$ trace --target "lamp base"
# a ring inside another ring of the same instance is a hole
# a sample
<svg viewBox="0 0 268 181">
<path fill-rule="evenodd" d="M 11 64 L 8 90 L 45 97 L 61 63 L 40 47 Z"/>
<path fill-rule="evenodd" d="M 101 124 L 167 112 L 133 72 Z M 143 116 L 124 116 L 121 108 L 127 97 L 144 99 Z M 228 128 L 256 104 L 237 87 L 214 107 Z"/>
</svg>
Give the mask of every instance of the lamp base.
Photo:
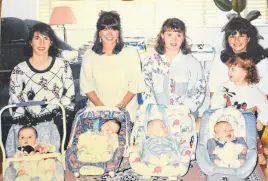
<svg viewBox="0 0 268 181">
<path fill-rule="evenodd" d="M 64 42 L 68 43 L 67 42 L 67 35 L 65 25 L 63 25 L 63 29 L 64 37 Z"/>
</svg>

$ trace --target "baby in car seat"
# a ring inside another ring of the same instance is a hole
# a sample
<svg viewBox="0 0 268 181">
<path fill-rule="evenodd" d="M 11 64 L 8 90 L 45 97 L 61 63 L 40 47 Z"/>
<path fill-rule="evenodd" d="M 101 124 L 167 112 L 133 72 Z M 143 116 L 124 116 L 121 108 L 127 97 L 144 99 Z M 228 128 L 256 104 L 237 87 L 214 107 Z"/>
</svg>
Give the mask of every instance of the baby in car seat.
<svg viewBox="0 0 268 181">
<path fill-rule="evenodd" d="M 220 121 L 215 124 L 214 129 L 214 138 L 209 139 L 207 144 L 209 156 L 212 162 L 216 165 L 220 167 L 224 167 L 237 168 L 243 166 L 246 160 L 247 149 L 247 145 L 244 138 L 242 137 L 235 137 L 234 132 L 234 130 L 229 122 L 225 121 Z"/>
<path fill-rule="evenodd" d="M 142 157 L 143 161 L 153 164 L 160 164 L 165 165 L 174 164 L 178 164 L 180 160 L 179 151 L 178 153 L 179 148 L 179 144 L 175 138 L 169 135 L 168 129 L 162 120 L 156 119 L 150 121 L 147 126 L 147 139 L 144 141 L 143 146 L 143 150 Z"/>
<path fill-rule="evenodd" d="M 118 120 L 114 119 L 110 120 L 106 120 L 100 129 L 101 133 L 94 131 L 88 131 L 80 135 L 79 137 L 77 146 L 78 150 L 78 158 L 80 161 L 89 162 L 99 162 L 108 161 L 112 156 L 115 150 L 119 145 L 118 140 L 118 135 L 120 131 L 121 125 L 121 124 Z"/>
<path fill-rule="evenodd" d="M 14 168 L 16 169 L 17 175 L 16 181 L 24 181 L 31 180 L 31 177 L 39 177 L 41 181 L 50 181 L 54 175 L 57 177 L 57 180 L 63 180 L 63 177 L 56 173 L 56 168 L 55 159 L 53 158 L 47 158 L 49 159 L 45 159 L 37 161 L 24 161 L 14 162 Z M 52 145 L 46 144 L 48 145 L 44 145 L 38 144 L 37 140 L 38 136 L 36 129 L 32 127 L 26 126 L 24 126 L 19 130 L 18 135 L 18 143 L 20 147 L 19 147 L 17 152 L 15 153 L 15 157 L 28 156 L 43 154 L 45 154 L 49 152 L 54 152 L 56 151 L 56 147 Z"/>
<path fill-rule="evenodd" d="M 157 136 L 168 136 L 169 134 L 168 135 L 168 130 L 166 126 L 165 125 L 162 120 L 154 119 L 156 120 L 152 120 L 148 123 L 147 128 L 147 135 L 148 137 Z"/>
</svg>

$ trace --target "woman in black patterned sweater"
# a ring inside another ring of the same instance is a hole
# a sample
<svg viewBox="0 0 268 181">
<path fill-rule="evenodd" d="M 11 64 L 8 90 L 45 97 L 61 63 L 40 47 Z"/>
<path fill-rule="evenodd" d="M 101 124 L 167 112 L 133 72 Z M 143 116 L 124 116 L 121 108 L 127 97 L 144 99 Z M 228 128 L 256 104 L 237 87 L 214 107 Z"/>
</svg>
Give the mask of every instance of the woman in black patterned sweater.
<svg viewBox="0 0 268 181">
<path fill-rule="evenodd" d="M 9 95 L 10 94 L 9 104 L 13 104 L 21 102 L 38 101 L 50 101 L 62 103 L 66 111 L 67 121 L 67 136 L 70 130 L 73 118 L 75 101 L 74 83 L 73 81 L 72 72 L 68 62 L 58 57 L 59 53 L 56 36 L 50 26 L 44 23 L 38 23 L 32 27 L 32 29 L 29 35 L 29 40 L 28 53 L 29 59 L 15 66 L 11 74 Z M 56 105 L 44 105 L 42 106 L 35 106 L 15 108 L 11 111 L 14 123 L 33 126 L 41 122 L 48 121 L 54 121 L 60 131 L 61 137 L 62 137 L 61 111 Z"/>
</svg>

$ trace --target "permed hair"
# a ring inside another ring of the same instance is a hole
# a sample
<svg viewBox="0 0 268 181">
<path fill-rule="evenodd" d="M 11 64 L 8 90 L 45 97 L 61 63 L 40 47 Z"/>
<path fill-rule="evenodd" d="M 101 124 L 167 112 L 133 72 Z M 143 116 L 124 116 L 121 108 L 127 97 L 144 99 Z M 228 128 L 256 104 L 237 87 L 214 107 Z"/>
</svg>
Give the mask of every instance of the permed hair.
<svg viewBox="0 0 268 181">
<path fill-rule="evenodd" d="M 236 55 L 235 55 L 229 59 L 226 63 L 227 66 L 229 67 L 234 66 L 238 66 L 243 69 L 247 72 L 245 79 L 248 84 L 256 84 L 258 83 L 260 79 L 257 68 L 256 67 L 254 63 L 251 58 L 248 57 L 247 53 L 241 53 Z"/>
</svg>

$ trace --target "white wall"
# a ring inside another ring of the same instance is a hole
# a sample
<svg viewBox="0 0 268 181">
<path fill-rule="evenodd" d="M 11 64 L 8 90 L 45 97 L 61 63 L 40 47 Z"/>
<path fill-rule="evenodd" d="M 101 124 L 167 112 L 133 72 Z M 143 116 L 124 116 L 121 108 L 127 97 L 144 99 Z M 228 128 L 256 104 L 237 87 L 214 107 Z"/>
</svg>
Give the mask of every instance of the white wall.
<svg viewBox="0 0 268 181">
<path fill-rule="evenodd" d="M 35 19 L 38 17 L 37 10 L 38 0 L 3 0 L 3 4 L 2 13 L 3 17 L 11 16 L 16 17 L 23 19 Z M 199 43 L 210 44 L 217 49 L 216 50 L 220 51 L 222 47 L 222 38 L 221 27 L 212 26 L 208 27 L 188 27 L 187 32 L 188 36 L 192 39 L 192 43 Z M 72 25 L 66 25 L 68 42 L 74 47 L 77 48 L 81 46 L 87 42 L 93 40 L 95 31 L 95 27 L 82 29 L 74 29 Z M 148 25 L 147 27 L 138 29 L 132 28 L 123 28 L 123 32 L 124 36 L 144 36 L 150 38 L 154 38 L 157 34 L 160 28 L 161 27 L 151 28 Z M 268 47 L 268 25 L 263 25 L 258 27 L 260 33 L 265 39 L 260 41 L 264 47 Z M 63 30 L 54 26 L 53 27 L 57 35 L 63 39 Z M 226 15 L 222 14 L 223 18 Z M 92 25 L 96 23 L 94 22 Z"/>
<path fill-rule="evenodd" d="M 17 17 L 23 19 L 36 19 L 37 15 L 37 6 L 38 0 L 3 0 L 2 11 L 2 17 Z"/>
</svg>

